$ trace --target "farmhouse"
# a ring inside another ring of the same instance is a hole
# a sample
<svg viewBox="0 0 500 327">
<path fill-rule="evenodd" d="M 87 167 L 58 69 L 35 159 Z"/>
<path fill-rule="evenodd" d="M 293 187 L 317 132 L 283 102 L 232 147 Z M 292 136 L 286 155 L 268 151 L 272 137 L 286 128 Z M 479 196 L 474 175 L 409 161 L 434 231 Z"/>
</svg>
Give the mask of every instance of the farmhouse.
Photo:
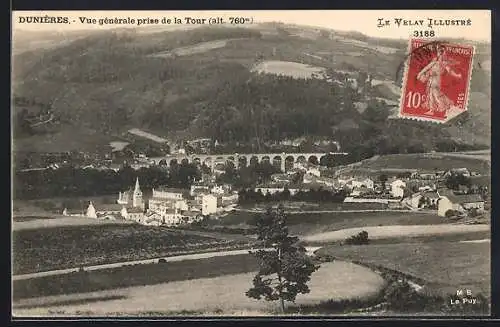
<svg viewBox="0 0 500 327">
<path fill-rule="evenodd" d="M 412 194 L 409 198 L 405 199 L 405 201 L 412 209 L 427 208 L 437 208 L 438 202 L 440 198 L 440 196 L 435 192 L 419 192 Z"/>
<path fill-rule="evenodd" d="M 123 207 L 121 211 L 121 216 L 126 219 L 131 220 L 137 221 L 137 222 L 143 219 L 144 217 L 144 209 L 140 208 L 131 208 Z"/>
<path fill-rule="evenodd" d="M 343 202 L 346 203 L 375 203 L 388 204 L 400 202 L 400 200 L 398 199 L 378 198 L 372 197 L 367 198 L 361 197 L 356 197 L 350 196 L 345 198 Z"/>
<path fill-rule="evenodd" d="M 289 174 L 282 173 L 280 174 L 275 174 L 271 175 L 271 180 L 278 183 L 291 183 L 293 178 L 294 177 Z"/>
<path fill-rule="evenodd" d="M 297 147 L 301 145 L 306 140 L 304 137 L 300 137 L 292 140 L 287 139 L 280 141 L 280 145 L 289 146 Z"/>
<path fill-rule="evenodd" d="M 182 222 L 186 224 L 190 224 L 194 222 L 199 221 L 201 217 L 198 211 L 186 211 L 182 213 Z"/>
<path fill-rule="evenodd" d="M 318 166 L 314 165 L 310 163 L 304 162 L 295 162 L 293 166 L 293 168 L 300 170 L 298 171 L 302 171 L 306 174 L 313 175 L 317 177 L 321 176 L 321 172 Z"/>
<path fill-rule="evenodd" d="M 192 184 L 190 188 L 190 195 L 193 196 L 194 196 L 200 192 L 210 192 L 210 185 L 206 184 Z"/>
<path fill-rule="evenodd" d="M 71 216 L 84 217 L 85 215 L 86 214 L 82 211 L 84 210 L 70 209 L 64 208 L 62 212 L 62 215 L 65 216 Z"/>
<path fill-rule="evenodd" d="M 404 199 L 404 202 L 408 205 L 413 209 L 415 209 L 415 210 L 420 208 L 420 201 L 422 197 L 422 193 L 420 192 L 418 192 L 413 194 L 408 198 Z"/>
<path fill-rule="evenodd" d="M 374 189 L 374 183 L 372 179 L 368 178 L 357 178 L 349 180 L 346 184 L 347 186 L 352 189 L 356 188 L 360 188 L 364 187 L 368 189 Z"/>
<path fill-rule="evenodd" d="M 163 223 L 163 219 L 157 213 L 149 212 L 148 212 L 143 219 L 139 220 L 138 222 L 145 225 L 152 226 L 161 226 Z"/>
<path fill-rule="evenodd" d="M 220 195 L 219 198 L 220 198 L 222 203 L 232 204 L 236 204 L 238 202 L 239 198 L 239 196 L 237 192 L 227 192 L 225 193 Z"/>
<path fill-rule="evenodd" d="M 178 209 L 168 209 L 163 213 L 162 218 L 163 224 L 164 224 L 168 226 L 173 226 L 181 224 L 182 220 L 181 219 L 182 217 Z"/>
<path fill-rule="evenodd" d="M 102 204 L 97 207 L 96 209 L 92 201 L 90 201 L 86 211 L 86 217 L 91 218 L 99 218 L 101 219 L 113 217 L 121 217 L 121 213 L 124 206 L 119 204 Z"/>
<path fill-rule="evenodd" d="M 301 170 L 296 168 L 292 168 L 288 170 L 287 170 L 285 174 L 289 176 L 293 176 L 301 173 L 303 171 Z"/>
<path fill-rule="evenodd" d="M 286 185 L 275 183 L 276 184 L 262 185 L 258 186 L 253 190 L 256 192 L 260 192 L 265 195 L 267 194 L 271 194 L 280 193 L 287 189 L 287 185 Z M 300 189 L 296 188 L 288 188 L 290 195 L 294 195 L 300 191 Z"/>
<path fill-rule="evenodd" d="M 484 201 L 480 195 L 478 194 L 457 195 L 451 194 L 444 195 L 440 195 L 438 203 L 438 215 L 443 217 L 446 216 L 446 212 L 449 210 L 464 212 L 472 209 L 476 209 L 480 212 L 484 211 Z"/>
<path fill-rule="evenodd" d="M 174 188 L 169 188 L 159 187 L 161 188 L 151 190 L 153 191 L 153 193 L 152 198 L 161 199 L 178 200 L 182 200 L 184 196 L 184 194 L 188 192 L 187 190 Z"/>
<path fill-rule="evenodd" d="M 413 179 L 426 180 L 435 180 L 439 179 L 443 176 L 445 172 L 443 171 L 432 171 L 430 172 L 414 172 L 411 174 L 411 178 Z"/>
<path fill-rule="evenodd" d="M 423 195 L 427 205 L 433 207 L 438 205 L 438 203 L 440 196 L 435 192 L 424 192 Z"/>
<path fill-rule="evenodd" d="M 424 192 L 427 191 L 431 191 L 435 189 L 435 185 L 431 186 L 427 185 L 423 186 L 418 187 L 418 191 Z"/>
<path fill-rule="evenodd" d="M 357 187 L 353 188 L 350 194 L 353 197 L 362 197 L 362 196 L 370 193 L 371 191 L 371 190 L 364 186 L 360 187 Z"/>
<path fill-rule="evenodd" d="M 225 184 L 221 185 L 214 185 L 210 190 L 210 191 L 212 194 L 221 195 L 223 194 L 231 191 L 231 186 L 228 184 Z"/>
<path fill-rule="evenodd" d="M 130 163 L 130 167 L 135 170 L 140 170 L 142 168 L 149 168 L 151 166 L 149 162 L 136 162 L 131 164 Z"/>
<path fill-rule="evenodd" d="M 307 174 L 303 176 L 303 183 L 306 184 L 317 184 L 323 186 L 332 188 L 339 187 L 340 187 L 340 184 L 333 179 L 324 177 L 317 177 L 313 175 L 309 175 Z"/>
<path fill-rule="evenodd" d="M 211 194 L 207 194 L 202 196 L 202 215 L 208 215 L 213 214 L 217 212 L 217 197 Z"/>
<path fill-rule="evenodd" d="M 404 190 L 406 186 L 406 183 L 400 179 L 397 179 L 390 183 L 391 187 L 391 191 L 390 192 L 392 196 L 398 198 L 402 198 L 404 194 Z"/>
<path fill-rule="evenodd" d="M 471 175 L 470 171 L 466 168 L 453 168 L 455 169 L 451 169 L 445 173 L 443 177 L 448 177 L 455 174 L 456 175 L 462 175 L 466 177 L 470 177 Z"/>
</svg>

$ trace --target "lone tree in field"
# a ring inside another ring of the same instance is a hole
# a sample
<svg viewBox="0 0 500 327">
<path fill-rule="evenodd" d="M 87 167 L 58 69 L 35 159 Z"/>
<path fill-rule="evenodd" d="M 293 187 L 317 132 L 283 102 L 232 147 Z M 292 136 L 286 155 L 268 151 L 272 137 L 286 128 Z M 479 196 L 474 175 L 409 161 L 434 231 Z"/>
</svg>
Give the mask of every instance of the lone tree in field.
<svg viewBox="0 0 500 327">
<path fill-rule="evenodd" d="M 297 294 L 305 294 L 310 292 L 307 284 L 310 280 L 311 274 L 319 268 L 307 254 L 305 249 L 302 245 L 298 244 L 298 237 L 289 236 L 288 229 L 286 225 L 287 218 L 281 205 L 276 209 L 269 208 L 265 214 L 257 218 L 255 222 L 258 236 L 258 240 L 262 241 L 262 249 L 252 253 L 259 259 L 260 265 L 260 269 L 253 281 L 253 287 L 249 289 L 245 294 L 249 297 L 259 300 L 263 298 L 268 301 L 280 301 L 281 312 L 285 312 L 285 301 L 295 302 Z"/>
</svg>

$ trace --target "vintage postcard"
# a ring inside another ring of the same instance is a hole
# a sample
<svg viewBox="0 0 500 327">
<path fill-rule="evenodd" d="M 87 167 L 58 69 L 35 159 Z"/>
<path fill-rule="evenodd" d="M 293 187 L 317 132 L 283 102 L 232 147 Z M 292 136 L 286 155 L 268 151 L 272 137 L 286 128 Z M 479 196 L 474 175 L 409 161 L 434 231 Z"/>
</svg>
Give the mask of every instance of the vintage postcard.
<svg viewBox="0 0 500 327">
<path fill-rule="evenodd" d="M 489 316 L 491 307 L 490 244 L 491 179 L 491 13 L 485 10 L 413 10 L 409 11 L 343 10 L 267 11 L 88 11 L 12 12 L 12 20 L 12 310 L 13 317 L 94 317 L 307 316 L 379 317 L 408 316 Z"/>
</svg>

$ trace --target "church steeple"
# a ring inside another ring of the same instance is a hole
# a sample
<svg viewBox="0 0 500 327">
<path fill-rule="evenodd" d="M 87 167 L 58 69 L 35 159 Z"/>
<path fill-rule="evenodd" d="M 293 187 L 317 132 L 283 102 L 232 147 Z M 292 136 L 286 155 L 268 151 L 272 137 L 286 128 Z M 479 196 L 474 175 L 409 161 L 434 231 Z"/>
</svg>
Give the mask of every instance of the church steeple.
<svg viewBox="0 0 500 327">
<path fill-rule="evenodd" d="M 136 179 L 134 193 L 141 193 L 139 181 L 138 176 Z"/>
<path fill-rule="evenodd" d="M 143 207 L 142 190 L 141 192 L 138 176 L 136 179 L 135 187 L 134 189 L 132 202 L 133 207 Z"/>
</svg>

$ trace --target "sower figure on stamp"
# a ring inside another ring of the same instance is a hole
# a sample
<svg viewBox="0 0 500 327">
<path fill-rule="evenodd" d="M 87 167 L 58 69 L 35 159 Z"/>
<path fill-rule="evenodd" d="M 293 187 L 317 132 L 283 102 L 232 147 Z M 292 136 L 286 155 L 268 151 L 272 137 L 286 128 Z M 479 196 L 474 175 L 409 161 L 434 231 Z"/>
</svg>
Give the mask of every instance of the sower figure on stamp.
<svg viewBox="0 0 500 327">
<path fill-rule="evenodd" d="M 441 79 L 442 74 L 447 73 L 454 77 L 459 79 L 462 78 L 462 74 L 456 72 L 450 67 L 459 63 L 455 61 L 450 61 L 445 58 L 445 46 L 439 46 L 437 50 L 437 57 L 435 58 L 417 74 L 417 79 L 422 82 L 426 83 L 425 98 L 424 106 L 429 110 L 425 113 L 431 115 L 436 112 L 440 113 L 445 112 L 445 114 L 454 109 L 460 110 L 456 108 L 454 102 L 448 98 L 442 90 Z"/>
</svg>

